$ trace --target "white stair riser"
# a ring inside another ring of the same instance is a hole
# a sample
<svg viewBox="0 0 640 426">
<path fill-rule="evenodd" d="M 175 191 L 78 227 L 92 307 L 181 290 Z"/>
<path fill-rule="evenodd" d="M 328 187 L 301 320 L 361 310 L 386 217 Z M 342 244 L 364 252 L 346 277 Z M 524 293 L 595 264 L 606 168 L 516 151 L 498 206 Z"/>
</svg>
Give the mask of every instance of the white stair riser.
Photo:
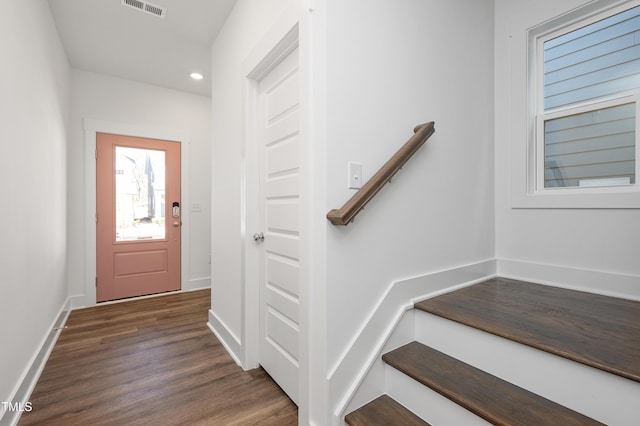
<svg viewBox="0 0 640 426">
<path fill-rule="evenodd" d="M 420 342 L 514 384 L 604 423 L 619 426 L 637 426 L 640 415 L 640 383 L 629 380 L 538 350 L 421 311 L 417 310 L 414 312 L 415 326 L 415 339 Z"/>
<path fill-rule="evenodd" d="M 379 353 L 370 355 L 375 357 L 373 362 L 362 381 L 357 384 L 358 387 L 346 407 L 343 413 L 338 413 L 338 417 L 341 425 L 346 425 L 343 418 L 345 413 L 349 413 L 364 405 L 384 393 L 386 393 L 386 370 L 388 367 L 382 360 L 382 355 L 390 351 L 415 340 L 415 332 L 414 328 L 415 324 L 414 315 L 415 309 L 410 309 L 404 313 L 398 324 L 382 347 Z"/>
<path fill-rule="evenodd" d="M 386 365 L 387 394 L 413 412 L 421 418 L 434 426 L 443 425 L 486 426 L 491 424 L 480 418 L 469 411 L 428 388 L 392 367 Z"/>
</svg>

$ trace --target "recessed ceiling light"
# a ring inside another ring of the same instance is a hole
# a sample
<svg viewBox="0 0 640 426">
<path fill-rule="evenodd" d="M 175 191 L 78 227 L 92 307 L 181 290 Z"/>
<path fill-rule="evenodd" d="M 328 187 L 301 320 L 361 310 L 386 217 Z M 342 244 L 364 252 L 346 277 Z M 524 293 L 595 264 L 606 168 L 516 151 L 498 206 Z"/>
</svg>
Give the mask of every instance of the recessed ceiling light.
<svg viewBox="0 0 640 426">
<path fill-rule="evenodd" d="M 201 80 L 203 79 L 203 75 L 202 74 L 197 72 L 194 72 L 190 74 L 191 78 L 195 80 Z"/>
</svg>

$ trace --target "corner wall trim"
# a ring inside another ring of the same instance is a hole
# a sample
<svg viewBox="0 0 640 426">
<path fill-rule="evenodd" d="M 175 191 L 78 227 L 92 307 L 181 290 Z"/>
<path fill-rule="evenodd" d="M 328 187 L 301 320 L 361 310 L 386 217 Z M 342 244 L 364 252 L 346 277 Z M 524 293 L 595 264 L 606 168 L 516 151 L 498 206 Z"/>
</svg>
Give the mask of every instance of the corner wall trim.
<svg viewBox="0 0 640 426">
<path fill-rule="evenodd" d="M 11 402 L 18 402 L 23 405 L 27 403 L 36 385 L 61 332 L 68 318 L 71 308 L 70 298 L 67 298 L 49 329 L 49 331 L 44 337 L 39 349 L 34 353 L 12 395 Z M 7 411 L 0 418 L 0 425 L 17 425 L 21 412 Z"/>
<path fill-rule="evenodd" d="M 333 414 L 333 424 L 339 424 L 343 412 L 377 358 L 405 312 L 413 307 L 415 302 L 455 290 L 496 276 L 496 262 L 492 259 L 453 268 L 393 282 L 372 312 L 340 359 L 330 371 L 328 378 L 331 410 Z M 380 325 L 386 325 L 382 330 Z"/>
</svg>

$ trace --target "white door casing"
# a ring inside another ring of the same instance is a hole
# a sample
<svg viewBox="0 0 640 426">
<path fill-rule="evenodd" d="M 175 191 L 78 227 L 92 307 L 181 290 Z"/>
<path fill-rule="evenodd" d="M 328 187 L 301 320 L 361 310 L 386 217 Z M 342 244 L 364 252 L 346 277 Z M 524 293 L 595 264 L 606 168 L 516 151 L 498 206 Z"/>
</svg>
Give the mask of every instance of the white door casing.
<svg viewBox="0 0 640 426">
<path fill-rule="evenodd" d="M 158 139 L 177 142 L 181 144 L 181 180 L 182 206 L 190 205 L 189 191 L 184 190 L 189 187 L 190 137 L 188 132 L 174 128 L 152 125 L 146 125 L 140 126 L 123 123 L 83 118 L 85 138 L 85 155 L 84 159 L 85 167 L 85 214 L 84 218 L 85 238 L 84 248 L 85 256 L 84 294 L 72 296 L 71 303 L 74 308 L 96 306 L 96 289 L 95 282 L 97 266 L 96 261 L 96 203 L 97 199 L 96 182 L 96 161 L 95 157 L 96 139 L 98 133 L 107 133 L 154 139 Z M 187 264 L 190 254 L 190 213 L 188 209 L 182 209 L 182 215 L 183 223 L 181 237 L 181 281 L 183 285 L 189 281 Z"/>
<path fill-rule="evenodd" d="M 258 124 L 257 133 L 260 151 L 259 224 L 264 236 L 259 255 L 259 329 L 259 362 L 295 403 L 298 399 L 300 285 L 300 166 L 298 52 L 297 48 L 284 58 L 259 81 L 258 96 Z"/>
</svg>

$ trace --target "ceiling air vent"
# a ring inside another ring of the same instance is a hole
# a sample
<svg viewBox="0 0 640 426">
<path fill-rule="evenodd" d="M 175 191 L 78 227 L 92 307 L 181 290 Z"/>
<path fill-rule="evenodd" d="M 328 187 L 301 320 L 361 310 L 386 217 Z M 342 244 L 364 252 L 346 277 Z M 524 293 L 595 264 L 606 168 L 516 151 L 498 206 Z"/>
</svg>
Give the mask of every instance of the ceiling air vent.
<svg viewBox="0 0 640 426">
<path fill-rule="evenodd" d="M 166 14 L 166 9 L 162 7 L 145 1 L 137 0 L 122 0 L 122 5 L 130 7 L 138 10 L 145 13 L 153 15 L 160 18 L 164 18 Z"/>
</svg>

